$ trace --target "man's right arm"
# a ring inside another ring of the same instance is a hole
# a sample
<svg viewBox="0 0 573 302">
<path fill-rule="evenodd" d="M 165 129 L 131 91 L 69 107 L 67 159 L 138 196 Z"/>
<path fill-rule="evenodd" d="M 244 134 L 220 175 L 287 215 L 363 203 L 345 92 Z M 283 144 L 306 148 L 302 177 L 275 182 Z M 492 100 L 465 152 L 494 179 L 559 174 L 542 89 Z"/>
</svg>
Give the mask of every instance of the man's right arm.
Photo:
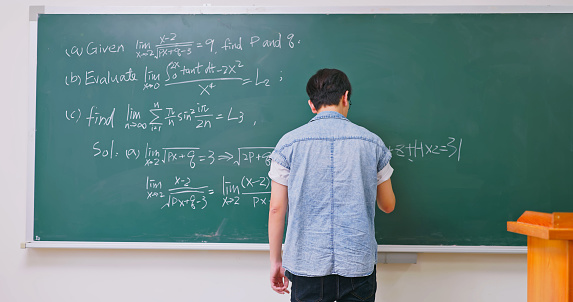
<svg viewBox="0 0 573 302">
<path fill-rule="evenodd" d="M 390 213 L 394 210 L 396 201 L 394 193 L 392 187 L 391 180 L 389 179 L 377 185 L 377 205 L 382 211 L 386 213 Z"/>
</svg>

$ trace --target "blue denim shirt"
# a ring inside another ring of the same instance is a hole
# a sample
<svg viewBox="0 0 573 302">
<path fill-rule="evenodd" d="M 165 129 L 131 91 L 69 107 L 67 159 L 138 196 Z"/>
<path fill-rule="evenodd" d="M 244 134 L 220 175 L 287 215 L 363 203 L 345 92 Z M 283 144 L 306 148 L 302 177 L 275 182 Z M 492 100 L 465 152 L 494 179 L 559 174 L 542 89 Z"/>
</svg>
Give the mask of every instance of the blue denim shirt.
<svg viewBox="0 0 573 302">
<path fill-rule="evenodd" d="M 377 261 L 377 243 L 375 239 L 374 219 L 376 206 L 377 172 L 387 165 L 391 157 L 391 153 L 379 137 L 362 127 L 355 125 L 341 114 L 333 111 L 326 111 L 318 114 L 308 123 L 284 135 L 270 156 L 273 161 L 290 170 L 288 181 L 288 222 L 283 254 L 283 266 L 291 273 L 301 276 L 323 276 L 335 274 L 347 277 L 359 277 L 371 274 Z"/>
</svg>

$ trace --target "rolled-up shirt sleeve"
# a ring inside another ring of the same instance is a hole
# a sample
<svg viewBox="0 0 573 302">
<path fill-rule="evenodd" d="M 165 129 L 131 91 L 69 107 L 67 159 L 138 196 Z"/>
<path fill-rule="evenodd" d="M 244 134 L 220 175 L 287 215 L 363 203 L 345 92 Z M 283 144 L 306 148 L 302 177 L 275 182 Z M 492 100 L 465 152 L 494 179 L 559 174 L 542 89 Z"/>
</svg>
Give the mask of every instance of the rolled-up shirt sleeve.
<svg viewBox="0 0 573 302">
<path fill-rule="evenodd" d="M 271 163 L 270 170 L 268 174 L 269 178 L 274 181 L 282 185 L 287 186 L 288 186 L 288 179 L 290 172 L 290 170 L 284 167 L 273 160 Z"/>
<path fill-rule="evenodd" d="M 386 181 L 390 178 L 393 173 L 394 169 L 390 166 L 390 163 L 388 163 L 384 168 L 377 173 L 377 177 L 378 181 L 377 183 L 378 185 Z"/>
</svg>

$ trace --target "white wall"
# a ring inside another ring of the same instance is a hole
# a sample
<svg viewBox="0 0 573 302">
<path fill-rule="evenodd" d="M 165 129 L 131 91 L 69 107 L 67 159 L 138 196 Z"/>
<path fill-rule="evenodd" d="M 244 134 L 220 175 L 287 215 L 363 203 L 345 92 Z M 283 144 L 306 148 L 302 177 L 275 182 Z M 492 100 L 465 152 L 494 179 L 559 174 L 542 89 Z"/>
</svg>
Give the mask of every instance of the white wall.
<svg viewBox="0 0 573 302">
<path fill-rule="evenodd" d="M 41 2 L 0 0 L 0 97 L 1 101 L 0 130 L 0 301 L 168 301 L 287 301 L 289 297 L 273 294 L 268 285 L 267 252 L 115 250 L 63 250 L 19 249 L 20 243 L 25 240 L 26 212 L 27 153 L 29 74 L 29 38 L 28 5 L 62 6 L 159 5 L 157 0 L 107 0 L 85 1 L 45 0 Z M 379 290 L 376 301 L 466 301 L 526 301 L 526 255 L 447 254 L 419 254 L 418 264 L 410 265 L 402 264 L 378 265 Z M 416 0 L 392 1 L 340 0 L 242 1 L 220 0 L 189 1 L 163 0 L 161 6 L 200 5 L 206 2 L 215 5 L 311 5 L 461 5 L 540 5 L 540 1 L 526 0 L 519 1 L 437 0 L 430 1 Z M 542 5 L 573 5 L 573 1 L 547 1 Z"/>
</svg>

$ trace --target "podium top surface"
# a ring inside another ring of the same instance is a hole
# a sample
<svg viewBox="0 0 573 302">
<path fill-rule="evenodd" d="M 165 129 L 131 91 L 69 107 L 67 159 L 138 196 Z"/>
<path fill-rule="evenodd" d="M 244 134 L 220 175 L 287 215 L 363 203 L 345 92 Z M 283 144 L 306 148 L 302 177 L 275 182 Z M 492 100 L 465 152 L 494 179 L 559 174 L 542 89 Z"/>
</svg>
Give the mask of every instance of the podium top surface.
<svg viewBox="0 0 573 302">
<path fill-rule="evenodd" d="M 507 222 L 507 229 L 508 231 L 525 235 L 537 237 L 549 240 L 573 240 L 573 213 L 546 213 L 527 211 L 515 222 Z"/>
</svg>

